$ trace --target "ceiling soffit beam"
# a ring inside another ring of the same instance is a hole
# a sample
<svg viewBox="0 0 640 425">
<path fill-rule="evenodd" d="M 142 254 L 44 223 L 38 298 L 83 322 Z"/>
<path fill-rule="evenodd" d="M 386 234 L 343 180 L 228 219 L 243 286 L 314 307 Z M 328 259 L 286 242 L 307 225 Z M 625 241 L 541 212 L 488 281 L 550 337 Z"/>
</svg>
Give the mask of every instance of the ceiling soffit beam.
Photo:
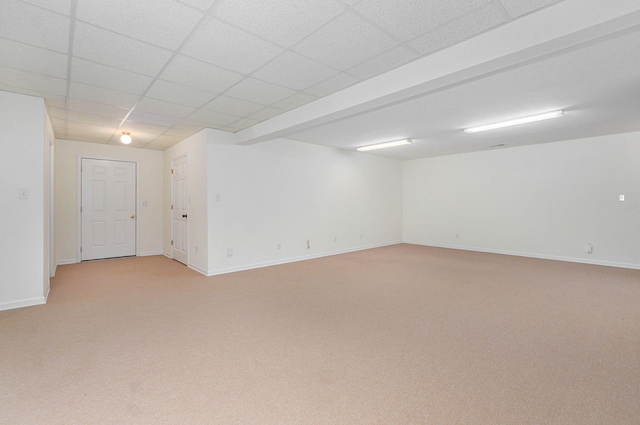
<svg viewBox="0 0 640 425">
<path fill-rule="evenodd" d="M 417 60 L 398 68 L 317 100 L 235 133 L 236 144 L 249 145 L 281 137 L 328 123 L 385 107 L 493 74 L 503 70 L 548 57 L 622 33 L 640 29 L 640 3 L 636 0 L 566 0 L 453 46 Z"/>
</svg>

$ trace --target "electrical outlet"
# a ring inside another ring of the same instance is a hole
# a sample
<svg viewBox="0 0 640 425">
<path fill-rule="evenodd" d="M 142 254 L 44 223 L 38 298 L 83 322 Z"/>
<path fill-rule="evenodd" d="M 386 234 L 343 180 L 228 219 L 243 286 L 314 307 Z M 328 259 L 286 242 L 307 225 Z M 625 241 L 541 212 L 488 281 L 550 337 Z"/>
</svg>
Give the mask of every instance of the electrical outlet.
<svg viewBox="0 0 640 425">
<path fill-rule="evenodd" d="M 232 257 L 233 255 L 233 250 L 232 248 L 228 248 L 227 251 L 227 257 Z"/>
<path fill-rule="evenodd" d="M 281 249 L 281 245 L 279 242 L 277 245 L 277 249 L 280 250 Z"/>
<path fill-rule="evenodd" d="M 585 250 L 586 250 L 586 253 L 591 254 L 593 253 L 593 244 L 591 243 L 587 243 Z"/>
<path fill-rule="evenodd" d="M 306 240 L 307 248 L 308 249 L 310 249 L 310 240 Z"/>
<path fill-rule="evenodd" d="M 334 237 L 334 242 L 337 242 L 337 236 Z"/>
</svg>

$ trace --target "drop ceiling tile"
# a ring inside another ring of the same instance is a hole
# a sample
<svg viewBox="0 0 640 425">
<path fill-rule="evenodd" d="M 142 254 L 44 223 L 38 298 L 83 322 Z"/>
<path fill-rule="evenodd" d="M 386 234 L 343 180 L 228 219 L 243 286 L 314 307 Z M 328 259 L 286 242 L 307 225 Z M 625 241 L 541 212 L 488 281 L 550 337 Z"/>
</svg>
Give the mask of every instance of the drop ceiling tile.
<svg viewBox="0 0 640 425">
<path fill-rule="evenodd" d="M 68 49 L 70 21 L 68 17 L 28 4 L 15 0 L 3 0 L 2 9 L 0 16 L 0 37 L 10 39 L 31 45 L 67 54 Z"/>
<path fill-rule="evenodd" d="M 188 117 L 189 119 L 204 123 L 211 126 L 216 127 L 220 127 L 228 125 L 238 120 L 240 117 L 236 116 L 208 110 L 200 109 L 195 112 Z"/>
<path fill-rule="evenodd" d="M 53 108 L 51 107 L 62 108 L 62 109 L 66 108 L 66 95 L 64 96 L 58 96 L 48 95 L 45 99 L 45 104 L 47 108 Z"/>
<path fill-rule="evenodd" d="M 243 74 L 249 74 L 282 53 L 283 49 L 262 39 L 214 18 L 208 18 L 195 32 L 182 49 L 180 53 Z"/>
<path fill-rule="evenodd" d="M 293 48 L 296 52 L 336 69 L 343 71 L 380 54 L 394 47 L 399 43 L 376 27 L 353 13 L 349 12 L 340 16 L 299 43 Z"/>
<path fill-rule="evenodd" d="M 136 106 L 136 110 L 151 113 L 173 117 L 183 118 L 194 112 L 198 108 L 178 104 L 145 97 L 146 98 L 141 99 Z"/>
<path fill-rule="evenodd" d="M 167 131 L 165 135 L 178 137 L 185 138 L 207 127 L 206 123 L 192 122 L 194 121 L 183 120 L 175 126 Z"/>
<path fill-rule="evenodd" d="M 343 89 L 352 85 L 360 81 L 361 80 L 345 73 L 342 73 L 337 75 L 319 83 L 305 90 L 305 92 L 314 96 L 321 97 L 325 96 Z"/>
<path fill-rule="evenodd" d="M 138 108 L 134 108 L 128 116 L 126 121 L 149 124 L 166 127 L 171 127 L 181 120 L 180 118 L 172 117 L 140 111 Z"/>
<path fill-rule="evenodd" d="M 68 109 L 71 111 L 87 113 L 107 117 L 114 118 L 120 121 L 125 117 L 129 110 L 129 108 L 120 107 L 99 103 L 77 99 L 70 98 L 68 101 Z"/>
<path fill-rule="evenodd" d="M 451 20 L 455 19 L 491 2 L 493 0 L 436 0 L 426 1 L 404 0 L 375 0 L 361 2 L 354 6 L 357 11 L 395 37 L 404 41 L 410 40 Z"/>
<path fill-rule="evenodd" d="M 139 133 L 152 134 L 159 135 L 165 133 L 170 127 L 161 126 L 150 124 L 130 121 L 128 120 L 123 123 L 119 131 L 130 131 L 133 138 L 134 133 Z"/>
<path fill-rule="evenodd" d="M 163 145 L 164 147 L 165 148 L 173 145 L 182 141 L 184 139 L 183 138 L 179 136 L 175 136 L 163 134 L 159 136 L 151 143 L 154 145 L 159 147 L 159 146 Z"/>
<path fill-rule="evenodd" d="M 77 57 L 72 59 L 71 70 L 71 80 L 82 83 L 140 95 L 144 93 L 154 79 L 148 76 L 131 72 L 85 60 Z"/>
<path fill-rule="evenodd" d="M 285 112 L 284 110 L 272 107 L 266 107 L 256 112 L 248 116 L 248 117 L 259 121 L 263 121 L 272 118 L 281 114 Z"/>
<path fill-rule="evenodd" d="M 104 144 L 108 143 L 111 138 L 112 134 L 98 134 L 92 130 L 81 130 L 69 129 L 61 138 L 68 140 Z"/>
<path fill-rule="evenodd" d="M 48 107 L 47 110 L 50 119 L 52 119 L 65 120 L 66 118 L 67 113 L 66 109 L 57 107 Z"/>
<path fill-rule="evenodd" d="M 116 106 L 130 108 L 135 104 L 138 99 L 138 96 L 131 94 L 93 86 L 75 82 L 71 82 L 70 87 L 70 97 L 76 99 Z"/>
<path fill-rule="evenodd" d="M 179 47 L 180 45 L 202 17 L 202 13 L 184 5 L 171 0 L 138 1 L 122 0 L 83 0 L 78 2 L 76 14 L 77 18 L 85 22 L 164 48 L 173 50 Z"/>
<path fill-rule="evenodd" d="M 66 119 L 68 123 L 77 123 L 89 125 L 95 125 L 105 127 L 113 128 L 114 132 L 122 120 L 96 115 L 79 112 L 69 111 Z"/>
<path fill-rule="evenodd" d="M 243 118 L 239 120 L 234 122 L 227 126 L 227 128 L 230 128 L 235 130 L 236 131 L 242 130 L 246 128 L 250 127 L 260 122 L 260 121 L 248 118 Z"/>
<path fill-rule="evenodd" d="M 18 89 L 28 90 L 48 94 L 59 96 L 65 96 L 67 84 L 66 80 L 40 74 L 25 71 L 3 66 L 0 66 L 0 79 L 3 85 L 14 87 Z"/>
<path fill-rule="evenodd" d="M 513 18 L 518 17 L 554 3 L 561 1 L 562 0 L 501 0 L 501 2 L 507 11 L 510 17 Z"/>
<path fill-rule="evenodd" d="M 71 12 L 71 0 L 23 0 L 24 2 L 32 4 L 61 14 L 69 16 Z"/>
<path fill-rule="evenodd" d="M 287 51 L 254 73 L 253 77 L 285 87 L 297 90 L 303 90 L 319 82 L 336 75 L 338 71 L 291 51 Z"/>
<path fill-rule="evenodd" d="M 220 93 L 226 90 L 242 79 L 244 75 L 204 62 L 181 55 L 177 55 L 169 64 L 160 76 L 161 79 L 177 83 L 186 86 L 215 93 Z"/>
<path fill-rule="evenodd" d="M 334 18 L 345 10 L 344 6 L 332 0 L 264 0 L 257 2 L 253 0 L 222 0 L 215 4 L 212 14 L 223 20 L 281 46 L 290 47 L 304 38 Z"/>
<path fill-rule="evenodd" d="M 172 55 L 170 51 L 81 22 L 76 22 L 73 49 L 74 56 L 117 68 L 155 77 L 168 61 Z"/>
<path fill-rule="evenodd" d="M 162 80 L 156 80 L 146 94 L 147 97 L 193 107 L 199 107 L 206 103 L 214 97 L 215 93 L 200 90 L 184 86 L 174 83 Z"/>
<path fill-rule="evenodd" d="M 317 99 L 317 97 L 302 92 L 298 92 L 287 98 L 277 102 L 271 105 L 272 106 L 286 111 L 291 110 Z"/>
<path fill-rule="evenodd" d="M 245 116 L 256 112 L 264 108 L 264 105 L 262 105 L 247 101 L 226 96 L 218 96 L 202 108 L 205 109 L 229 114 L 239 116 Z"/>
<path fill-rule="evenodd" d="M 0 65 L 6 66 L 36 73 L 66 79 L 68 58 L 67 54 L 58 53 L 17 42 L 0 38 Z"/>
<path fill-rule="evenodd" d="M 411 46 L 424 55 L 446 48 L 472 37 L 498 25 L 502 24 L 505 20 L 499 8 L 492 3 L 475 11 L 452 21 L 432 31 L 409 42 Z"/>
<path fill-rule="evenodd" d="M 266 82 L 252 78 L 246 78 L 226 92 L 225 94 L 232 97 L 257 103 L 267 106 L 291 96 L 295 93 L 295 91 Z"/>
<path fill-rule="evenodd" d="M 348 70 L 347 73 L 352 75 L 362 80 L 370 78 L 403 65 L 419 57 L 417 53 L 403 45 L 402 45 L 381 54 Z"/>
<path fill-rule="evenodd" d="M 215 1 L 216 0 L 176 0 L 183 4 L 188 5 L 197 9 L 201 11 L 207 11 Z"/>
</svg>

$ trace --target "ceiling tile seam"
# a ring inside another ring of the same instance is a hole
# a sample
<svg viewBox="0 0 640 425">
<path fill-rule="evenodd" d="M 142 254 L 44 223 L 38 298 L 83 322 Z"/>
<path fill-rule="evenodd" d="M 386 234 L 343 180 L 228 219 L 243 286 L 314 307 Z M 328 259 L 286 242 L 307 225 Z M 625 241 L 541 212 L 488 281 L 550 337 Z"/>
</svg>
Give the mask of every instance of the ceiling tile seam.
<svg viewBox="0 0 640 425">
<path fill-rule="evenodd" d="M 215 0 L 205 12 L 199 11 L 202 15 L 198 21 L 184 38 L 180 44 L 172 53 L 170 57 L 163 66 L 153 78 L 153 79 L 149 84 L 147 88 L 139 97 L 135 104 L 131 108 L 120 123 L 114 134 L 115 137 L 135 108 L 146 95 L 151 88 L 168 67 L 180 52 L 188 41 L 201 26 L 208 17 L 210 12 L 212 11 L 216 3 Z M 157 137 L 166 133 L 167 129 Z M 215 95 L 209 102 L 217 97 Z M 171 51 L 166 49 L 162 48 L 164 50 Z M 130 37 L 128 37 L 134 39 L 136 38 Z"/>
<path fill-rule="evenodd" d="M 68 135 L 68 118 L 69 104 L 71 85 L 71 70 L 73 54 L 73 48 L 75 32 L 76 16 L 77 4 L 77 0 L 71 0 L 70 5 L 68 46 L 67 59 L 67 79 L 66 84 L 65 107 L 65 130 Z"/>
<path fill-rule="evenodd" d="M 492 0 L 495 5 L 501 13 L 505 19 L 506 21 L 510 21 L 512 19 L 508 12 L 504 6 L 501 0 Z"/>
<path fill-rule="evenodd" d="M 20 0 L 16 0 L 19 1 L 19 2 L 29 6 L 35 7 L 44 11 L 52 13 L 68 18 L 70 17 L 70 14 L 65 14 L 58 11 L 46 8 L 38 4 L 27 2 L 29 1 Z M 73 7 L 72 5 L 70 9 L 74 8 Z"/>
</svg>

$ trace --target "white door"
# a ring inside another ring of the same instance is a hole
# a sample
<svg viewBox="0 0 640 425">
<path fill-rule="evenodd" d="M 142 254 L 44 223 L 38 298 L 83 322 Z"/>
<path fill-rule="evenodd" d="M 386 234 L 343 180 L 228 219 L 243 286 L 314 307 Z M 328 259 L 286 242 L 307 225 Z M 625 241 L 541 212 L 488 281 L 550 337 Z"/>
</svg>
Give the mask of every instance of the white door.
<svg viewBox="0 0 640 425">
<path fill-rule="evenodd" d="M 174 259 L 184 264 L 188 263 L 188 210 L 187 164 L 187 157 L 183 156 L 172 161 L 172 254 Z"/>
<path fill-rule="evenodd" d="M 136 250 L 136 164 L 132 162 L 91 159 L 83 158 L 81 162 L 81 260 L 89 260 L 130 256 L 135 256 Z"/>
</svg>

